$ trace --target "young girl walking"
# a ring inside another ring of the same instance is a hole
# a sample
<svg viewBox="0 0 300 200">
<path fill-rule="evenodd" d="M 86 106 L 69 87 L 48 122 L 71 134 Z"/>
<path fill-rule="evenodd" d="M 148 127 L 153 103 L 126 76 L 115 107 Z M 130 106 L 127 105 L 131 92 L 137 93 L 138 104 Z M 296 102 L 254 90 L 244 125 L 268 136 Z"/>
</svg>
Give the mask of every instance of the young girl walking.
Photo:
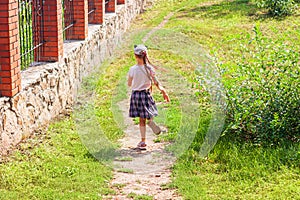
<svg viewBox="0 0 300 200">
<path fill-rule="evenodd" d="M 164 100 L 168 102 L 170 101 L 169 97 L 166 91 L 160 84 L 155 76 L 155 71 L 148 58 L 147 53 L 147 47 L 143 45 L 134 45 L 134 53 L 137 63 L 137 64 L 131 67 L 128 74 L 128 86 L 131 87 L 132 92 L 130 102 L 129 117 L 135 118 L 139 116 L 139 130 L 140 128 L 141 141 L 138 143 L 137 148 L 146 148 L 146 122 L 155 134 L 160 134 L 162 130 L 157 126 L 153 120 L 154 117 L 158 115 L 157 107 L 153 98 L 151 94 L 152 84 L 154 84 L 160 90 L 163 95 Z"/>
</svg>

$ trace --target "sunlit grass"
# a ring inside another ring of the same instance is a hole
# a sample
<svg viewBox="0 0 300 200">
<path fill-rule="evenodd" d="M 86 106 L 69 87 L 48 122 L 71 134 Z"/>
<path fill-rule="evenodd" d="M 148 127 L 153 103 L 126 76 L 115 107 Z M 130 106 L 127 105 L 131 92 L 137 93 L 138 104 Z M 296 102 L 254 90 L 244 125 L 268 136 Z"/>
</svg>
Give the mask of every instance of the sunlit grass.
<svg viewBox="0 0 300 200">
<path fill-rule="evenodd" d="M 201 109 L 198 133 L 189 150 L 182 155 L 173 168 L 173 183 L 162 187 L 176 188 L 185 199 L 297 199 L 300 194 L 300 157 L 299 144 L 264 148 L 258 146 L 238 144 L 223 136 L 211 153 L 204 159 L 199 157 L 198 152 L 210 122 L 211 116 L 208 94 L 204 92 L 198 95 Z M 0 199 L 101 199 L 101 196 L 115 193 L 108 185 L 112 177 L 112 169 L 102 164 L 91 155 L 82 144 L 76 131 L 75 123 L 72 116 L 53 123 L 50 127 L 44 139 L 37 145 L 23 144 L 20 150 L 15 152 L 10 161 L 0 165 Z M 249 1 L 225 1 L 217 0 L 213 1 L 199 0 L 163 1 L 142 15 L 132 28 L 153 27 L 159 24 L 170 11 L 176 11 L 174 15 L 166 25 L 167 28 L 183 33 L 198 42 L 208 51 L 224 62 L 228 61 L 231 56 L 240 56 L 240 52 L 234 50 L 240 44 L 236 41 L 247 39 L 254 25 L 259 22 L 264 33 L 269 37 L 285 37 L 287 41 L 299 46 L 299 15 L 280 20 L 265 18 L 263 11 L 257 9 Z M 125 53 L 112 62 L 103 63 L 102 69 L 87 80 L 87 88 L 95 91 L 95 114 L 100 125 L 104 130 L 105 134 L 111 141 L 115 142 L 125 134 L 117 123 L 123 120 L 120 111 L 112 109 L 112 105 L 126 97 L 126 74 L 130 66 L 135 63 L 132 55 Z M 158 123 L 165 125 L 169 128 L 169 132 L 158 137 L 157 141 L 175 141 L 181 118 L 180 104 L 176 96 L 170 90 L 171 104 L 161 106 L 162 116 L 157 118 Z M 155 50 L 150 50 L 153 62 L 173 69 L 192 83 L 196 83 L 194 71 L 188 60 L 172 53 Z M 152 196 L 132 194 L 127 198 L 140 199 L 152 199 Z M 140 41 L 147 31 L 136 36 L 134 43 Z M 162 100 L 161 94 L 155 93 L 155 98 L 158 102 Z M 114 113 L 119 113 L 119 118 L 115 118 Z M 128 162 L 131 158 L 122 158 Z"/>
<path fill-rule="evenodd" d="M 299 184 L 299 162 L 295 161 L 293 157 L 299 153 L 296 147 L 277 149 L 271 149 L 252 147 L 247 146 L 241 147 L 236 144 L 231 144 L 230 141 L 221 141 L 207 159 L 202 159 L 198 158 L 197 152 L 190 151 L 174 166 L 174 174 L 175 178 L 172 187 L 177 187 L 186 199 L 195 199 L 195 195 L 203 199 L 268 199 L 292 199 L 300 193 Z M 285 159 L 289 160 L 289 164 L 284 161 Z"/>
<path fill-rule="evenodd" d="M 167 187 L 177 188 L 184 198 L 189 199 L 292 199 L 297 198 L 300 194 L 300 183 L 299 179 L 300 169 L 300 157 L 299 144 L 290 144 L 280 147 L 261 147 L 248 144 L 241 145 L 226 137 L 222 137 L 211 153 L 204 159 L 200 158 L 197 151 L 200 147 L 208 126 L 210 118 L 209 105 L 205 95 L 200 95 L 200 100 L 203 104 L 197 136 L 189 151 L 184 154 L 178 161 L 173 169 L 174 182 Z M 263 33 L 267 38 L 280 38 L 290 45 L 299 45 L 299 38 L 300 36 L 298 28 L 300 20 L 298 15 L 288 17 L 281 19 L 274 19 L 266 15 L 265 11 L 256 8 L 251 1 L 223 1 L 219 0 L 215 1 L 206 1 L 194 0 L 192 1 L 176 1 L 176 7 L 171 11 L 175 11 L 173 16 L 167 23 L 165 27 L 183 33 L 198 42 L 209 52 L 221 62 L 230 63 L 230 59 L 241 56 L 241 52 L 235 50 L 239 48 L 240 41 L 250 41 L 253 33 L 253 27 L 259 23 Z M 160 55 L 160 58 L 164 57 L 166 63 L 173 63 L 175 57 Z M 183 69 L 179 69 L 184 76 L 190 76 L 188 72 L 186 74 Z M 174 121 L 181 116 L 169 114 L 174 117 Z M 155 13 L 160 13 L 157 8 Z M 174 62 L 179 62 L 176 58 Z M 182 8 L 177 10 L 178 6 Z M 156 21 L 155 17 L 152 21 Z"/>
<path fill-rule="evenodd" d="M 32 149 L 26 145 L 12 155 L 9 162 L 0 164 L 0 199 L 77 199 L 92 198 L 96 199 L 105 194 L 114 192 L 106 185 L 112 176 L 111 169 L 103 165 L 93 158 L 82 144 L 75 129 L 74 123 L 72 118 L 65 118 L 51 125 L 47 133 L 47 138 L 43 138 L 43 141 Z"/>
</svg>

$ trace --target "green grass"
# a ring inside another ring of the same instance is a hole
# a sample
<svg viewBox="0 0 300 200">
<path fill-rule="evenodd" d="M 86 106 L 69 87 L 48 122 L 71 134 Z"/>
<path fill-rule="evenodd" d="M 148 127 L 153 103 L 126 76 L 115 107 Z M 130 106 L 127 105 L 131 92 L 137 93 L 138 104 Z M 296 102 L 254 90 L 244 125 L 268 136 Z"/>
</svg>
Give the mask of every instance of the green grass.
<svg viewBox="0 0 300 200">
<path fill-rule="evenodd" d="M 85 139 L 80 131 L 91 132 L 101 128 L 107 138 L 113 143 L 123 136 L 123 131 L 120 129 L 111 109 L 113 101 L 118 101 L 122 96 L 119 91 L 113 91 L 119 83 L 119 77 L 128 71 L 128 67 L 124 67 L 125 63 L 129 66 L 132 63 L 127 63 L 129 55 L 121 57 L 113 64 L 111 60 L 106 62 L 101 66 L 101 70 L 85 79 L 81 89 L 78 101 L 84 103 L 75 106 L 76 108 L 71 116 L 52 123 L 46 133 L 42 133 L 41 137 L 34 138 L 23 143 L 20 146 L 13 154 L 9 156 L 8 161 L 0 165 L 0 199 L 83 199 L 87 198 L 92 199 L 102 199 L 103 195 L 114 194 L 114 190 L 109 187 L 108 184 L 112 177 L 112 168 L 96 159 L 97 155 L 92 155 L 84 145 L 81 139 Z M 95 123 L 87 127 L 80 127 L 83 123 L 77 121 L 82 115 L 86 118 L 94 117 Z M 81 105 L 90 105 L 85 107 Z M 94 97 L 91 93 L 95 93 Z M 115 110 L 117 116 L 117 110 Z"/>
<path fill-rule="evenodd" d="M 131 193 L 127 195 L 127 197 L 135 200 L 153 200 L 153 197 L 148 195 L 140 195 L 133 193 Z"/>
<path fill-rule="evenodd" d="M 207 123 L 209 119 L 209 112 L 201 117 L 200 126 L 198 133 L 199 139 L 194 141 L 191 150 L 181 157 L 174 168 L 174 182 L 170 187 L 178 188 L 180 193 L 187 199 L 290 199 L 295 198 L 300 195 L 299 184 L 299 145 L 295 144 L 286 147 L 278 148 L 262 148 L 249 145 L 241 146 L 223 138 L 205 160 L 200 159 L 196 151 L 199 147 L 199 142 L 206 131 Z M 182 32 L 199 42 L 205 48 L 216 55 L 218 59 L 228 63 L 228 58 L 235 56 L 239 56 L 240 52 L 236 52 L 232 51 L 240 44 L 239 40 L 246 40 L 248 36 L 252 31 L 252 27 L 259 21 L 265 35 L 269 37 L 283 37 L 287 42 L 291 42 L 291 38 L 299 37 L 299 33 L 295 35 L 294 25 L 288 25 L 290 20 L 299 25 L 299 17 L 289 17 L 281 21 L 273 19 L 268 19 L 260 11 L 247 1 L 216 1 L 212 2 L 206 1 L 189 1 L 192 5 L 187 5 L 175 15 L 167 25 L 168 28 Z"/>
<path fill-rule="evenodd" d="M 202 106 L 198 133 L 190 149 L 178 161 L 173 169 L 173 183 L 167 187 L 177 188 L 185 199 L 297 199 L 300 194 L 300 183 L 299 179 L 300 169 L 300 144 L 289 144 L 279 147 L 261 147 L 248 144 L 241 145 L 226 137 L 222 137 L 211 153 L 205 159 L 199 158 L 198 151 L 209 124 L 210 116 L 210 107 L 205 95 L 200 95 L 200 101 Z M 225 67 L 230 66 L 230 59 L 241 56 L 241 52 L 237 50 L 241 44 L 246 43 L 253 37 L 253 27 L 259 23 L 264 35 L 269 38 L 278 38 L 291 45 L 299 45 L 299 30 L 294 28 L 299 26 L 300 18 L 296 15 L 280 19 L 270 18 L 264 11 L 256 8 L 252 2 L 243 0 L 235 1 L 216 1 L 195 0 L 191 1 L 174 1 L 176 5 L 174 9 L 156 7 L 154 14 L 149 11 L 148 15 L 154 16 L 150 21 L 155 22 L 162 17 L 156 14 L 162 9 L 164 13 L 167 9 L 177 12 L 164 27 L 183 33 L 199 43 L 202 47 L 215 56 L 218 62 L 223 62 Z M 178 59 L 164 53 L 158 56 L 166 63 L 170 62 L 176 68 Z M 174 127 L 180 115 L 176 111 L 173 116 L 170 111 L 175 123 L 168 123 L 169 126 Z M 177 68 L 185 76 L 190 77 L 190 73 L 182 68 Z"/>
<path fill-rule="evenodd" d="M 220 141 L 208 158 L 202 159 L 199 158 L 197 152 L 190 151 L 178 161 L 174 168 L 174 181 L 170 187 L 178 188 L 180 193 L 187 199 L 198 199 L 196 197 L 203 199 L 293 199 L 299 197 L 299 174 L 299 162 L 295 161 L 295 155 L 299 154 L 297 146 L 288 148 L 274 149 L 259 148 L 246 146 L 242 147 L 235 144 L 230 143 L 230 141 Z"/>
<path fill-rule="evenodd" d="M 117 170 L 119 172 L 132 174 L 135 172 L 131 169 L 125 168 L 121 168 Z"/>
<path fill-rule="evenodd" d="M 176 188 L 181 195 L 186 199 L 299 199 L 300 193 L 300 144 L 289 144 L 279 147 L 263 147 L 236 143 L 224 136 L 219 141 L 212 152 L 205 158 L 200 158 L 198 152 L 211 119 L 211 109 L 208 93 L 197 87 L 198 83 L 194 72 L 195 68 L 186 55 L 179 55 L 173 52 L 162 50 L 163 46 L 150 49 L 150 57 L 153 63 L 160 65 L 186 78 L 187 82 L 196 92 L 199 102 L 200 111 L 199 126 L 196 137 L 188 150 L 178 160 L 173 169 L 173 182 L 162 187 Z M 60 121 L 54 122 L 40 142 L 22 144 L 20 149 L 11 156 L 9 162 L 0 164 L 0 199 L 99 199 L 103 196 L 115 192 L 107 186 L 112 177 L 112 169 L 95 159 L 82 144 L 76 128 L 76 113 Z M 239 45 L 250 38 L 255 24 L 260 23 L 263 34 L 270 38 L 280 37 L 288 44 L 299 45 L 300 38 L 299 25 L 300 20 L 298 15 L 292 16 L 278 20 L 268 17 L 263 10 L 257 9 L 250 1 L 242 0 L 233 1 L 182 0 L 162 1 L 140 17 L 132 27 L 131 31 L 142 28 L 143 30 L 133 34 L 134 38 L 130 40 L 124 49 L 131 49 L 134 43 L 139 43 L 150 27 L 157 26 L 170 11 L 174 11 L 174 15 L 165 26 L 177 33 L 183 33 L 228 67 L 232 58 L 241 56 L 241 52 L 237 51 Z M 101 127 L 103 133 L 113 144 L 123 136 L 121 111 L 111 105 L 126 97 L 126 74 L 130 66 L 134 64 L 134 59 L 131 53 L 121 52 L 118 57 L 103 64 L 100 71 L 94 74 L 85 80 L 84 91 L 89 91 L 85 97 L 91 105 L 91 109 L 81 111 L 88 116 L 94 114 L 96 123 L 90 129 Z M 158 123 L 168 125 L 169 132 L 160 136 L 156 141 L 175 141 L 179 130 L 183 116 L 177 89 L 178 83 L 173 76 L 164 76 L 163 72 L 158 72 L 166 88 L 170 90 L 171 103 L 159 105 L 160 116 L 156 119 Z M 152 197 L 130 194 L 129 197 L 135 199 L 152 199 Z M 160 93 L 153 93 L 157 102 L 163 101 Z M 170 48 L 178 42 L 176 40 L 169 43 Z M 91 90 L 96 94 L 89 100 Z M 157 45 L 150 40 L 150 46 Z M 157 34 L 169 33 L 162 31 Z"/>
<path fill-rule="evenodd" d="M 124 183 L 117 183 L 112 185 L 114 186 L 112 187 L 119 189 L 119 190 L 126 186 L 126 184 Z"/>
<path fill-rule="evenodd" d="M 106 184 L 112 177 L 111 169 L 103 165 L 93 158 L 82 144 L 75 129 L 74 123 L 72 118 L 66 118 L 52 124 L 49 128 L 46 135 L 41 142 L 32 142 L 33 149 L 28 144 L 24 145 L 11 156 L 9 162 L 0 164 L 0 199 L 81 199 L 88 198 L 97 199 L 101 196 L 113 192 Z"/>
<path fill-rule="evenodd" d="M 132 157 L 128 156 L 126 157 L 118 157 L 114 159 L 117 161 L 122 161 L 126 162 L 127 161 L 131 161 L 134 159 Z"/>
</svg>

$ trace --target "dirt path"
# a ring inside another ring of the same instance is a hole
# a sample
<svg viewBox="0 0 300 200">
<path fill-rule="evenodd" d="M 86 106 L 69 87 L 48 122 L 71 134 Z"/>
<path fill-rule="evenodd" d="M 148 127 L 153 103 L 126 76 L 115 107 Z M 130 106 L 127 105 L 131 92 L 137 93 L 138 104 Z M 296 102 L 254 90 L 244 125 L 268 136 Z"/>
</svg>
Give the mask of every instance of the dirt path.
<svg viewBox="0 0 300 200">
<path fill-rule="evenodd" d="M 126 135 L 121 141 L 122 145 L 120 152 L 121 156 L 115 159 L 114 164 L 114 177 L 111 185 L 116 191 L 117 195 L 109 197 L 113 199 L 131 199 L 127 194 L 146 195 L 151 196 L 155 199 L 159 199 L 163 200 L 170 199 L 180 199 L 174 190 L 163 189 L 163 186 L 170 182 L 170 176 L 171 174 L 170 167 L 174 164 L 175 158 L 164 150 L 165 143 L 154 143 L 153 141 L 156 136 L 152 133 L 150 128 L 147 128 L 147 150 L 134 150 L 134 148 L 140 140 L 139 129 L 138 125 L 135 125 L 132 119 L 128 118 L 128 100 L 126 99 L 119 103 L 120 108 L 124 115 L 125 123 L 127 127 L 125 131 Z"/>
<path fill-rule="evenodd" d="M 128 117 L 129 104 L 129 100 L 126 99 L 118 103 L 118 105 L 123 114 L 125 122 L 126 130 L 124 130 L 125 136 L 120 142 L 122 146 L 119 152 L 122 155 L 114 160 L 114 177 L 111 186 L 116 190 L 116 195 L 108 197 L 110 199 L 133 199 L 133 196 L 138 195 L 145 195 L 153 197 L 153 199 L 161 200 L 174 199 L 183 199 L 177 195 L 175 190 L 167 189 L 164 186 L 170 182 L 171 171 L 170 168 L 175 162 L 175 157 L 164 150 L 166 143 L 154 143 L 153 141 L 156 137 L 148 126 L 146 131 L 147 141 L 147 149 L 142 151 L 140 150 L 134 150 L 134 148 L 140 140 L 139 126 L 134 124 L 133 120 Z M 145 36 L 142 40 L 144 42 L 156 31 L 163 27 L 174 13 L 170 13 L 162 22 Z"/>
</svg>

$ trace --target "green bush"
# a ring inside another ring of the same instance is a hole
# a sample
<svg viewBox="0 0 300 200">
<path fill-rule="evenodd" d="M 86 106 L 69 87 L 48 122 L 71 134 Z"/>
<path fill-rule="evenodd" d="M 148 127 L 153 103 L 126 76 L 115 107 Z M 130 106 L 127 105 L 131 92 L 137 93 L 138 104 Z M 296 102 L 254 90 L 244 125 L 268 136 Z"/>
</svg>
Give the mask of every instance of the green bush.
<svg viewBox="0 0 300 200">
<path fill-rule="evenodd" d="M 276 16 L 284 16 L 289 15 L 293 13 L 296 7 L 294 0 L 255 0 L 256 4 L 258 7 L 267 9 L 271 15 Z"/>
<path fill-rule="evenodd" d="M 228 124 L 226 132 L 232 133 L 247 141 L 251 141 L 260 144 L 279 144 L 283 141 L 287 141 L 300 142 L 300 100 L 299 96 L 300 92 L 300 80 L 299 75 L 300 71 L 299 62 L 299 47 L 295 46 L 291 47 L 285 43 L 284 39 L 279 39 L 276 41 L 269 39 L 263 36 L 258 26 L 254 27 L 255 36 L 251 41 L 249 36 L 250 43 L 242 43 L 239 48 L 235 50 L 242 56 L 236 56 L 232 58 L 230 62 L 220 65 L 223 71 L 223 78 L 228 98 L 228 107 L 227 120 Z"/>
</svg>

